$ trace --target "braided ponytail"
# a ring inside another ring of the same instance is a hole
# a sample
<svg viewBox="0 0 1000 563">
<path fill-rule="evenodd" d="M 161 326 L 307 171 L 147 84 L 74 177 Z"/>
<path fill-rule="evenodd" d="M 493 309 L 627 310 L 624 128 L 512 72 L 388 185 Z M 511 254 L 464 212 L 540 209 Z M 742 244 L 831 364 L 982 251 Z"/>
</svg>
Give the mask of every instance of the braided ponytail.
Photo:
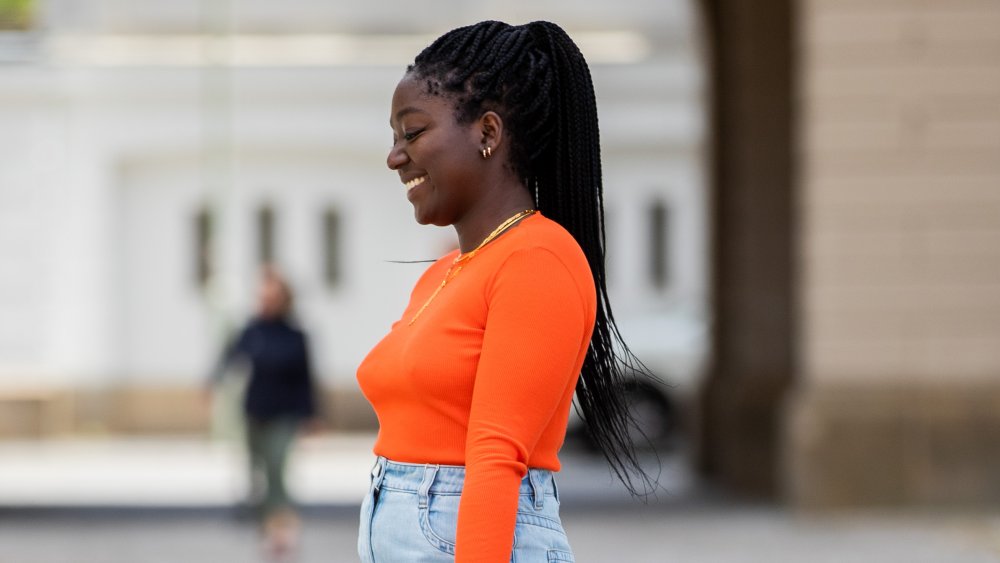
<svg viewBox="0 0 1000 563">
<path fill-rule="evenodd" d="M 614 472 L 633 495 L 649 494 L 656 484 L 641 468 L 628 430 L 635 424 L 626 401 L 625 390 L 634 373 L 653 377 L 624 342 L 614 320 L 606 285 L 603 192 L 599 132 L 595 95 L 589 68 L 579 49 L 562 28 L 550 22 L 538 21 L 521 26 L 489 21 L 456 29 L 442 36 L 421 52 L 406 71 L 427 82 L 428 91 L 455 100 L 457 121 L 468 124 L 486 111 L 496 111 L 504 120 L 511 139 L 510 166 L 534 195 L 537 208 L 572 234 L 586 255 L 597 290 L 597 305 L 594 331 L 576 388 L 576 406 L 587 425 L 590 434 L 605 456 Z"/>
</svg>

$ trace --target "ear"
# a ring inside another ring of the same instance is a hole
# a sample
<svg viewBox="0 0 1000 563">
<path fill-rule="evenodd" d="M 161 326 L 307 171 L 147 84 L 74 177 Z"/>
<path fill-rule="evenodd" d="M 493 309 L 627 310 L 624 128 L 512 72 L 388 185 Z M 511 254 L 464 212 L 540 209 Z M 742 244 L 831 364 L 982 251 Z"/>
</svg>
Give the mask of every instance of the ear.
<svg viewBox="0 0 1000 563">
<path fill-rule="evenodd" d="M 480 136 L 481 147 L 484 148 L 488 146 L 494 151 L 498 150 L 503 141 L 504 133 L 504 124 L 500 115 L 493 111 L 487 111 L 481 115 L 477 122 Z"/>
</svg>

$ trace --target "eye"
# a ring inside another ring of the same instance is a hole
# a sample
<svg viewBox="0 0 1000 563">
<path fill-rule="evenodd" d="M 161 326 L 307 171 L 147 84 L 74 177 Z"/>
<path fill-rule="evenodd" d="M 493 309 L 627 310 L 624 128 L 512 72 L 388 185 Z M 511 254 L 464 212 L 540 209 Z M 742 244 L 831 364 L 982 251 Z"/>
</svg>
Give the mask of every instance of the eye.
<svg viewBox="0 0 1000 563">
<path fill-rule="evenodd" d="M 403 138 L 407 141 L 411 141 L 424 131 L 424 128 L 415 130 L 404 132 Z"/>
</svg>

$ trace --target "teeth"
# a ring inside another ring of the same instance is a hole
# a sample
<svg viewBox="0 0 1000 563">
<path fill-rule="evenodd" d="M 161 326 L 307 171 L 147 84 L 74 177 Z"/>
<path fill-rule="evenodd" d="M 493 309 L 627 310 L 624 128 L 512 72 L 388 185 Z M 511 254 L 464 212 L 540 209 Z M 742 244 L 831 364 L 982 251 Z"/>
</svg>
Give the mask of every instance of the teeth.
<svg viewBox="0 0 1000 563">
<path fill-rule="evenodd" d="M 422 176 L 409 181 L 405 183 L 406 189 L 412 189 L 421 184 L 427 179 L 427 176 Z"/>
</svg>

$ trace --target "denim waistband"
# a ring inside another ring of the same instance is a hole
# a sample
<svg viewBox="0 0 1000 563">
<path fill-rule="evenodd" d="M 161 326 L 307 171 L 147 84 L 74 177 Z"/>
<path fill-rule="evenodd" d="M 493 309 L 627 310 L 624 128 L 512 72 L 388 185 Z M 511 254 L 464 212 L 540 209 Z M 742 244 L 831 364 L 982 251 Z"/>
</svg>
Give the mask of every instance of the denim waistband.
<svg viewBox="0 0 1000 563">
<path fill-rule="evenodd" d="M 465 466 L 395 462 L 379 455 L 372 470 L 372 486 L 377 489 L 384 488 L 405 491 L 410 491 L 423 495 L 430 494 L 461 494 L 465 476 Z M 544 496 L 554 496 L 558 501 L 558 494 L 552 471 L 544 469 L 529 469 L 528 474 L 521 480 L 520 495 L 533 495 L 536 505 L 540 505 Z"/>
</svg>

